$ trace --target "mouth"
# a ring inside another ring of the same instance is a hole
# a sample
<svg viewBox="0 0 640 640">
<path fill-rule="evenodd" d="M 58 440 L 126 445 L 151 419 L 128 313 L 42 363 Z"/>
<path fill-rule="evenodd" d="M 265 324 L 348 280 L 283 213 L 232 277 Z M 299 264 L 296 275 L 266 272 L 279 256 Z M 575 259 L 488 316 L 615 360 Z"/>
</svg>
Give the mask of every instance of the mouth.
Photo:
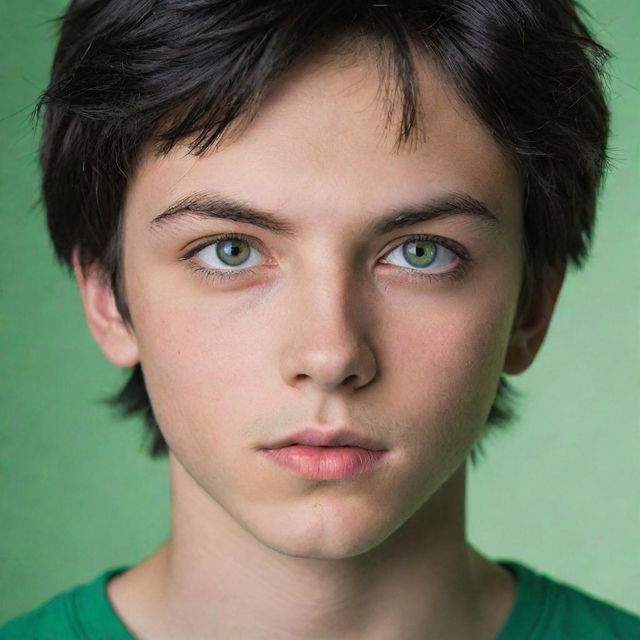
<svg viewBox="0 0 640 640">
<path fill-rule="evenodd" d="M 386 451 L 387 449 L 382 443 L 368 436 L 344 429 L 340 430 L 327 431 L 315 429 L 306 429 L 285 437 L 280 440 L 262 447 L 264 449 L 280 449 L 292 446 L 302 446 L 328 448 L 335 447 L 352 447 L 372 451 Z"/>
<path fill-rule="evenodd" d="M 387 452 L 383 450 L 372 450 L 350 445 L 334 446 L 313 446 L 298 444 L 293 444 L 283 447 L 263 450 L 263 454 L 279 467 L 297 476 L 307 479 L 327 481 L 347 480 L 355 478 L 368 472 L 373 472 L 387 457 Z"/>
</svg>

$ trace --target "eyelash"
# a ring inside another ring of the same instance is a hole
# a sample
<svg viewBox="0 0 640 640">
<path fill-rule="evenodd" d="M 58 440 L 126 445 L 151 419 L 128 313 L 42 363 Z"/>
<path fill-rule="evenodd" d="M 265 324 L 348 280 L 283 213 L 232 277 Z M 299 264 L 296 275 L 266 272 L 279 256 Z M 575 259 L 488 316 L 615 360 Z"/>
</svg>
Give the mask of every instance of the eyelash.
<svg viewBox="0 0 640 640">
<path fill-rule="evenodd" d="M 385 258 L 403 244 L 414 241 L 425 241 L 432 242 L 449 250 L 456 255 L 459 261 L 455 268 L 449 271 L 440 273 L 424 273 L 417 269 L 399 267 L 405 274 L 410 279 L 419 278 L 433 281 L 454 280 L 461 278 L 471 264 L 472 260 L 466 250 L 459 244 L 449 239 L 440 236 L 420 234 L 406 238 L 386 252 L 383 258 Z M 260 246 L 249 237 L 242 234 L 230 233 L 213 237 L 188 251 L 180 260 L 186 261 L 194 272 L 205 281 L 212 279 L 217 280 L 229 280 L 252 276 L 255 272 L 255 268 L 233 269 L 228 270 L 220 269 L 212 269 L 200 266 L 191 260 L 195 255 L 210 245 L 229 240 L 240 240 L 247 243 L 251 248 L 259 250 Z"/>
</svg>

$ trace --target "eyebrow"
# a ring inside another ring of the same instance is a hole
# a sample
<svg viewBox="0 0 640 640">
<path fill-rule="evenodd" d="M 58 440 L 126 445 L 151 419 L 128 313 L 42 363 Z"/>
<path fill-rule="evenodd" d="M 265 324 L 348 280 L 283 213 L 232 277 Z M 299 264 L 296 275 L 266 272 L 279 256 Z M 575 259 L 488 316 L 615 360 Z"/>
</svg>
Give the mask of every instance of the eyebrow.
<svg viewBox="0 0 640 640">
<path fill-rule="evenodd" d="M 159 228 L 172 221 L 195 217 L 203 219 L 228 219 L 254 225 L 280 236 L 297 237 L 295 225 L 291 222 L 280 218 L 271 211 L 258 209 L 239 199 L 213 192 L 192 193 L 173 203 L 149 223 L 152 228 Z M 466 193 L 454 192 L 427 201 L 421 204 L 400 207 L 388 213 L 382 218 L 373 221 L 368 230 L 374 235 L 381 235 L 422 222 L 458 215 L 463 215 L 498 229 L 501 223 L 498 218 L 485 204 Z"/>
</svg>

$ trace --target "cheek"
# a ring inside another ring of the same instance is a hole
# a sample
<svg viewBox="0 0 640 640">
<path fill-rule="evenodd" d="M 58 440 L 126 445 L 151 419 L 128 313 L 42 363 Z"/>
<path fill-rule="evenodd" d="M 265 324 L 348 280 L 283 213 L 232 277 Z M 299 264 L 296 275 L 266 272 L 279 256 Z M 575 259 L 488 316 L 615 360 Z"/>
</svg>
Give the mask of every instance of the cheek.
<svg viewBox="0 0 640 640">
<path fill-rule="evenodd" d="M 250 409 L 247 399 L 259 397 L 264 384 L 264 364 L 260 359 L 265 350 L 259 346 L 265 339 L 250 314 L 242 313 L 245 304 L 220 304 L 213 300 L 201 300 L 196 304 L 184 299 L 177 301 L 161 295 L 155 297 L 148 289 L 144 299 L 138 298 L 140 312 L 136 330 L 146 385 L 160 427 L 171 425 L 185 425 L 193 436 L 200 432 L 203 438 L 216 438 L 216 432 L 209 427 L 223 419 L 226 424 L 241 425 L 243 407 Z M 169 441 L 173 434 L 166 434 Z M 132 313 L 135 322 L 135 309 Z"/>
<path fill-rule="evenodd" d="M 426 415 L 431 416 L 434 424 L 482 427 L 493 402 L 507 347 L 517 294 L 509 282 L 502 288 L 494 289 L 492 295 L 482 298 L 476 295 L 453 301 L 432 301 L 428 314 L 395 316 L 395 337 L 387 355 L 396 379 L 401 381 L 394 394 L 398 406 L 415 406 Z M 421 398 L 417 404 L 415 398 Z"/>
</svg>

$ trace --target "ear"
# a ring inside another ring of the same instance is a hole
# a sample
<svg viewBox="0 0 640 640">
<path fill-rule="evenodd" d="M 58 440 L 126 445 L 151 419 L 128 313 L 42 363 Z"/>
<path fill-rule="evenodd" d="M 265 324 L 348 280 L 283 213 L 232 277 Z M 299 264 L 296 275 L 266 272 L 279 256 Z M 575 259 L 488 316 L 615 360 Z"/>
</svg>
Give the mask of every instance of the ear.
<svg viewBox="0 0 640 640">
<path fill-rule="evenodd" d="M 523 372 L 531 365 L 542 344 L 548 329 L 555 305 L 563 283 L 566 271 L 566 262 L 561 265 L 545 270 L 541 282 L 536 287 L 529 304 L 513 328 L 506 354 L 503 369 L 504 373 L 516 375 Z"/>
<path fill-rule="evenodd" d="M 118 311 L 110 282 L 101 269 L 96 266 L 82 267 L 75 252 L 73 258 L 73 269 L 80 292 L 89 329 L 101 350 L 108 360 L 119 367 L 131 367 L 138 363 L 139 359 L 137 343 L 132 329 L 123 319 Z"/>
</svg>

